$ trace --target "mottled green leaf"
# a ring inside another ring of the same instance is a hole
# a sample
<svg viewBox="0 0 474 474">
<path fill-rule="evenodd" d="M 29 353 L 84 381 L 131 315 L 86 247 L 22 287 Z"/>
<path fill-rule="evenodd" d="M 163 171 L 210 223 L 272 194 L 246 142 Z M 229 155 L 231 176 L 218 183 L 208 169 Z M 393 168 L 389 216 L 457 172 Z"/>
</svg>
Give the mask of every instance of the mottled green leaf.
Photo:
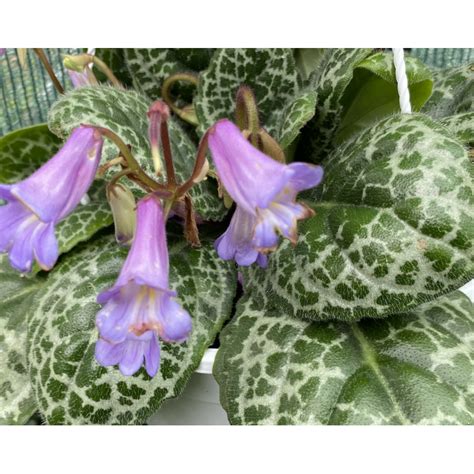
<svg viewBox="0 0 474 474">
<path fill-rule="evenodd" d="M 0 182 L 9 184 L 25 178 L 31 174 L 58 151 L 62 141 L 49 131 L 46 124 L 42 124 L 14 131 L 0 139 Z M 67 252 L 78 243 L 88 239 L 99 230 L 111 224 L 113 220 L 105 194 L 104 181 L 98 181 L 92 185 L 88 194 L 90 198 L 89 203 L 85 205 L 80 204 L 71 215 L 57 225 L 56 233 L 61 253 Z"/>
<path fill-rule="evenodd" d="M 95 233 L 113 223 L 113 217 L 108 203 L 106 198 L 105 185 L 104 180 L 97 180 L 92 185 L 88 192 L 88 199 L 87 204 L 79 204 L 72 214 L 71 214 L 58 224 L 56 228 L 56 233 L 61 254 L 67 252 L 79 243 L 87 240 L 92 237 Z"/>
<path fill-rule="evenodd" d="M 132 86 L 132 78 L 127 66 L 125 59 L 125 52 L 128 50 L 121 48 L 96 48 L 95 55 L 100 59 L 105 62 L 107 66 L 111 69 L 114 74 L 124 86 Z M 94 66 L 94 73 L 99 80 L 104 82 L 107 81 L 107 77 Z"/>
<path fill-rule="evenodd" d="M 467 146 L 474 147 L 474 112 L 466 112 L 443 118 L 440 122 L 447 127 L 451 133 L 453 133 L 459 141 L 463 143 Z"/>
<path fill-rule="evenodd" d="M 232 264 L 219 260 L 210 241 L 203 237 L 203 248 L 193 249 L 173 234 L 169 236 L 170 266 L 170 286 L 178 292 L 180 302 L 193 317 L 193 331 L 187 344 L 162 344 L 160 372 L 152 379 L 142 370 L 132 377 L 122 376 L 117 368 L 99 366 L 94 359 L 94 350 L 97 334 L 95 327 L 95 316 L 100 307 L 96 302 L 96 295 L 114 283 L 126 252 L 117 246 L 113 237 L 105 237 L 88 243 L 79 251 L 68 254 L 49 277 L 28 323 L 29 350 L 28 354 L 30 375 L 40 412 L 50 424 L 108 424 L 112 423 L 129 424 L 144 423 L 159 407 L 164 400 L 178 395 L 199 363 L 205 350 L 212 342 L 230 313 L 236 285 L 235 270 Z"/>
<path fill-rule="evenodd" d="M 283 146 L 287 147 L 297 135 L 299 130 L 314 114 L 316 95 L 311 91 L 302 90 L 292 50 L 279 48 L 269 49 L 247 49 L 229 48 L 216 50 L 207 70 L 201 74 L 195 106 L 202 133 L 221 118 L 235 119 L 235 97 L 240 86 L 244 84 L 252 88 L 256 98 L 261 124 L 275 139 L 284 141 Z"/>
<path fill-rule="evenodd" d="M 354 76 L 343 96 L 342 101 L 345 110 L 334 140 L 339 142 L 359 132 L 385 117 L 400 112 L 399 98 L 392 53 L 377 53 L 360 62 L 354 70 Z M 410 96 L 410 101 L 413 111 L 419 111 L 431 95 L 433 82 L 430 70 L 420 61 L 414 58 L 407 56 L 405 60 Z"/>
<path fill-rule="evenodd" d="M 14 131 L 0 138 L 0 182 L 9 184 L 20 180 L 31 174 L 58 151 L 62 142 L 53 134 L 48 129 L 47 124 L 41 124 Z"/>
<path fill-rule="evenodd" d="M 286 149 L 298 136 L 301 128 L 314 116 L 317 100 L 317 94 L 312 91 L 307 91 L 302 94 L 287 106 L 282 115 L 281 122 L 278 134 L 279 142 L 283 149 Z"/>
<path fill-rule="evenodd" d="M 474 91 L 474 63 L 453 68 L 439 70 L 433 73 L 434 84 L 432 96 L 421 110 L 434 118 L 438 119 L 459 113 L 473 111 Z"/>
<path fill-rule="evenodd" d="M 317 323 L 292 319 L 279 309 L 262 309 L 249 298 L 239 303 L 237 316 L 223 331 L 214 370 L 220 389 L 221 401 L 232 424 L 470 424 L 474 424 L 474 309 L 469 299 L 459 291 L 421 306 L 417 310 L 381 320 L 364 320 L 358 323 L 321 322 Z"/>
<path fill-rule="evenodd" d="M 333 149 L 332 140 L 341 120 L 344 109 L 342 102 L 343 95 L 353 76 L 354 68 L 371 53 L 371 49 L 327 49 L 321 62 L 310 78 L 311 89 L 317 93 L 318 101 L 314 118 L 307 124 L 302 135 L 302 142 L 299 149 L 300 156 L 304 157 L 305 161 L 311 160 L 319 163 Z"/>
<path fill-rule="evenodd" d="M 43 277 L 38 276 L 31 278 L 23 277 L 9 267 L 6 256 L 0 256 L 0 424 L 25 424 L 37 409 L 27 370 L 26 347 L 26 321 L 27 315 L 34 303 L 33 298 L 41 288 L 44 281 Z"/>
<path fill-rule="evenodd" d="M 325 55 L 326 50 L 322 48 L 299 48 L 294 50 L 295 62 L 298 69 L 302 78 L 306 80 L 320 67 Z"/>
<path fill-rule="evenodd" d="M 198 72 L 207 68 L 213 51 L 212 49 L 172 48 L 162 49 L 158 48 L 148 49 L 143 48 L 139 49 L 127 48 L 124 52 L 128 68 L 132 75 L 135 88 L 140 91 L 152 100 L 155 100 L 161 96 L 161 90 L 164 80 L 173 74 L 180 72 Z M 187 91 L 185 87 L 181 87 L 180 92 L 191 102 L 193 96 L 189 94 L 195 91 Z"/>
<path fill-rule="evenodd" d="M 286 240 L 270 258 L 267 270 L 252 268 L 245 271 L 244 282 L 262 304 L 273 305 L 287 314 L 304 318 L 354 320 L 364 317 L 380 317 L 408 309 L 459 287 L 474 277 L 474 191 L 473 168 L 462 145 L 442 126 L 421 114 L 395 116 L 380 122 L 337 151 L 326 164 L 324 183 L 313 194 L 316 216 L 299 225 L 299 243 L 294 247 Z"/>
<path fill-rule="evenodd" d="M 52 107 L 49 117 L 49 126 L 54 133 L 61 137 L 66 137 L 72 129 L 82 123 L 105 127 L 117 133 L 125 143 L 130 144 L 134 155 L 141 165 L 150 175 L 154 174 L 148 137 L 148 129 L 147 112 L 150 104 L 144 97 L 133 91 L 125 91 L 106 86 L 100 87 L 83 87 L 65 95 Z M 174 162 L 178 178 L 184 181 L 190 176 L 195 162 L 196 148 L 175 120 L 170 119 L 168 123 Z M 196 211 L 205 219 L 218 220 L 222 219 L 227 212 L 222 202 L 218 197 L 216 187 L 212 180 L 206 180 L 192 188 L 190 193 L 193 198 Z M 118 150 L 112 142 L 107 141 L 104 147 L 103 162 L 118 155 Z"/>
</svg>

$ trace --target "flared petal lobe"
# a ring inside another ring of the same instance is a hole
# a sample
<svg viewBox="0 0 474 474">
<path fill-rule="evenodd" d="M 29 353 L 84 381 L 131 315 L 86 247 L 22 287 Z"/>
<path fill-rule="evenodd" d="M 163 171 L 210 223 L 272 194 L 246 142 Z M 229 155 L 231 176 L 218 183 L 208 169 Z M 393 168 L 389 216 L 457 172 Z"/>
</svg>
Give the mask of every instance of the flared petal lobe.
<svg viewBox="0 0 474 474">
<path fill-rule="evenodd" d="M 138 337 L 132 337 L 120 343 L 116 344 L 111 343 L 103 339 L 99 339 L 96 344 L 95 351 L 96 360 L 103 366 L 111 366 L 118 365 L 123 375 L 132 375 L 138 371 L 144 362 L 146 370 L 150 377 L 155 376 L 159 368 L 160 362 L 160 349 L 156 334 L 149 330 L 148 332 Z"/>
<path fill-rule="evenodd" d="M 253 215 L 249 214 L 239 206 L 237 206 L 228 228 L 225 233 L 218 238 L 215 243 L 215 247 L 219 257 L 225 260 L 235 260 L 240 266 L 248 266 L 255 262 L 259 257 L 259 253 L 253 242 L 253 234 L 256 223 L 256 219 Z"/>
</svg>

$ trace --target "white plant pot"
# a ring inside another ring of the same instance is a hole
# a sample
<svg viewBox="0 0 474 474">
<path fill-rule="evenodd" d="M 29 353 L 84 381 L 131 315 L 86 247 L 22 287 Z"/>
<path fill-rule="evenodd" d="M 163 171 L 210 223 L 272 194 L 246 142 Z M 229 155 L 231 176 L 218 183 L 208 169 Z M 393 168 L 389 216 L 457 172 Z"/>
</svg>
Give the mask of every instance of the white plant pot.
<svg viewBox="0 0 474 474">
<path fill-rule="evenodd" d="M 228 425 L 227 415 L 219 402 L 219 388 L 217 383 L 212 374 L 212 369 L 217 351 L 217 349 L 208 349 L 205 353 L 200 365 L 196 371 L 191 377 L 186 387 L 181 395 L 177 398 L 165 401 L 158 412 L 149 419 L 149 424 L 158 425 Z"/>
<path fill-rule="evenodd" d="M 178 398 L 165 401 L 159 411 L 149 419 L 149 424 L 160 425 L 228 425 L 227 415 L 219 403 L 219 387 L 212 374 L 212 369 L 217 351 L 217 349 L 208 349 L 205 353 L 200 365 L 196 371 L 192 376 L 187 386 L 183 392 Z M 471 299 L 474 303 L 474 279 L 460 289 Z"/>
</svg>

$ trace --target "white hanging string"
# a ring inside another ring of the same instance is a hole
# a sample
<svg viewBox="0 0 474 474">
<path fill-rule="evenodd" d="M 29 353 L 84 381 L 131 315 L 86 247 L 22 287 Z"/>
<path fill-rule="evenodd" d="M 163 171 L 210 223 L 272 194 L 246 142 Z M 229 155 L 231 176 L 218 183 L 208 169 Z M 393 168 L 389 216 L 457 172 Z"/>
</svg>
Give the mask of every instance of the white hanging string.
<svg viewBox="0 0 474 474">
<path fill-rule="evenodd" d="M 406 68 L 405 64 L 403 48 L 392 48 L 394 60 L 395 69 L 399 99 L 400 106 L 401 112 L 409 114 L 412 112 L 410 100 L 410 94 L 408 86 L 408 80 L 406 72 Z"/>
</svg>

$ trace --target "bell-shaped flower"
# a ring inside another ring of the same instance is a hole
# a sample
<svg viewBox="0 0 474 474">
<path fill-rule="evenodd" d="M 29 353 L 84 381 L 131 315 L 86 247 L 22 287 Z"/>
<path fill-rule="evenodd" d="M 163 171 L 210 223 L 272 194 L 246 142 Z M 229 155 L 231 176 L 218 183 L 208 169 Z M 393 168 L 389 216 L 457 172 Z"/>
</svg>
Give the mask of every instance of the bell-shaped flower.
<svg viewBox="0 0 474 474">
<path fill-rule="evenodd" d="M 73 130 L 70 137 L 58 153 L 25 180 L 9 185 L 0 185 L 0 198 L 7 203 L 0 206 L 0 252 L 8 252 L 11 265 L 22 272 L 30 272 L 34 258 L 43 270 L 48 270 L 53 267 L 58 257 L 58 244 L 55 235 L 55 225 L 73 211 L 89 188 L 95 176 L 101 155 L 103 140 L 99 132 L 90 127 L 81 126 Z"/>
<path fill-rule="evenodd" d="M 319 166 L 297 162 L 286 165 L 278 162 L 261 152 L 246 140 L 237 126 L 228 120 L 224 119 L 217 122 L 209 131 L 208 142 L 220 181 L 235 202 L 237 206 L 228 229 L 216 242 L 216 248 L 220 257 L 226 260 L 235 259 L 239 265 L 246 266 L 256 261 L 262 266 L 266 266 L 266 253 L 276 249 L 280 234 L 295 244 L 297 239 L 297 221 L 312 216 L 314 212 L 303 204 L 295 202 L 298 192 L 319 185 L 323 176 L 323 169 Z"/>
<path fill-rule="evenodd" d="M 145 367 L 149 375 L 153 377 L 159 368 L 159 346 L 157 337 L 166 342 L 184 342 L 190 334 L 192 323 L 190 316 L 175 299 L 177 293 L 169 288 L 168 276 L 169 272 L 169 260 L 166 240 L 165 223 L 162 207 L 157 197 L 152 194 L 138 201 L 135 235 L 128 255 L 114 286 L 98 295 L 97 302 L 104 305 L 97 315 L 96 323 L 99 331 L 100 339 L 96 346 L 96 358 L 99 363 L 105 366 L 118 364 L 123 375 L 130 375 L 136 372 L 145 360 Z"/>
</svg>

